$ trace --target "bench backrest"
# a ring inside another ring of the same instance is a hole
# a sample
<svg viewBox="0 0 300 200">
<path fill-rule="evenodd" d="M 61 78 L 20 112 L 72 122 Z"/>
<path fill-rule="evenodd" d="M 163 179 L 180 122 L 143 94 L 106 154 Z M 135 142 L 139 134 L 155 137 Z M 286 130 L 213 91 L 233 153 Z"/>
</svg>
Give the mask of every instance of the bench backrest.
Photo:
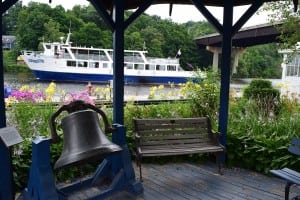
<svg viewBox="0 0 300 200">
<path fill-rule="evenodd" d="M 199 145 L 200 143 L 211 144 L 215 144 L 218 142 L 213 139 L 211 124 L 209 117 L 202 117 L 200 118 L 194 118 L 154 119 L 134 119 L 134 130 L 136 134 L 140 137 L 140 142 L 139 146 L 152 146 L 156 145 L 160 146 L 165 145 L 172 145 L 176 144 L 181 145 L 183 144 L 193 146 L 193 144 Z"/>
</svg>

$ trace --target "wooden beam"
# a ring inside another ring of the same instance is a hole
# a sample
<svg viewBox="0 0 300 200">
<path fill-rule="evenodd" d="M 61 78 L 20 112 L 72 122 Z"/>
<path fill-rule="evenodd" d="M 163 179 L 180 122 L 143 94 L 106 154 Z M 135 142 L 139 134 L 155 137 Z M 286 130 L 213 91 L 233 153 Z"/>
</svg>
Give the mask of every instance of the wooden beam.
<svg viewBox="0 0 300 200">
<path fill-rule="evenodd" d="M 241 28 L 255 13 L 263 4 L 264 2 L 260 0 L 256 0 L 247 10 L 235 24 L 232 31 L 234 32 L 231 34 L 235 35 Z"/>
<path fill-rule="evenodd" d="M 221 34 L 223 33 L 223 28 L 221 24 L 219 22 L 211 13 L 205 6 L 203 0 L 192 0 L 192 1 L 196 7 L 209 22 L 214 26 L 217 31 Z"/>
</svg>

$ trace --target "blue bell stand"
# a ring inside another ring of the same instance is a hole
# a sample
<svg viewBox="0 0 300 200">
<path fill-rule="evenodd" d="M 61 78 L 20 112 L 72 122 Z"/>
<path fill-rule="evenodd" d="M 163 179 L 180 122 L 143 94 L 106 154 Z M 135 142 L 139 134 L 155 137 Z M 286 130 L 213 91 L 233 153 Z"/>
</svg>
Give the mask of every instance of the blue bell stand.
<svg viewBox="0 0 300 200">
<path fill-rule="evenodd" d="M 0 191 L 0 199 L 12 200 L 14 199 L 13 182 L 12 171 L 12 167 L 10 154 L 9 147 L 8 149 L 0 139 L 0 182 L 1 186 Z"/>
<path fill-rule="evenodd" d="M 27 188 L 23 192 L 23 197 L 26 199 L 37 199 L 41 200 L 56 199 L 69 199 L 69 194 L 73 194 L 79 191 L 86 191 L 85 194 L 90 194 L 87 199 L 103 199 L 112 195 L 120 191 L 126 191 L 135 196 L 143 193 L 143 185 L 135 179 L 135 174 L 132 165 L 131 157 L 126 143 L 124 140 L 118 141 L 121 137 L 117 137 L 118 135 L 123 134 L 125 135 L 125 126 L 115 124 L 113 134 L 113 142 L 121 147 L 122 151 L 111 155 L 104 159 L 98 167 L 92 177 L 69 185 L 58 188 L 55 183 L 55 179 L 52 168 L 50 164 L 50 138 L 36 138 L 32 143 L 32 161 Z M 109 186 L 102 189 L 100 184 L 104 180 L 109 180 Z M 95 192 L 97 187 L 99 187 L 99 191 Z M 92 188 L 94 188 L 91 192 L 87 192 Z"/>
</svg>

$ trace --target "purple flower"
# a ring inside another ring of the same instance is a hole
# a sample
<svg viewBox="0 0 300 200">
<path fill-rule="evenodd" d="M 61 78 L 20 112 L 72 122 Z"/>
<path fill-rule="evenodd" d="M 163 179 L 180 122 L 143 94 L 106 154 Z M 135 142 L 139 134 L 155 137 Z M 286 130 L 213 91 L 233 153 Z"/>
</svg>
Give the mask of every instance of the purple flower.
<svg viewBox="0 0 300 200">
<path fill-rule="evenodd" d="M 73 101 L 78 100 L 82 100 L 86 102 L 87 103 L 92 104 L 90 105 L 95 105 L 94 101 L 92 100 L 94 99 L 91 99 L 87 91 L 82 91 L 84 92 L 76 93 L 71 93 L 67 96 L 67 100 L 63 103 L 66 104 L 68 104 L 72 102 Z"/>
<path fill-rule="evenodd" d="M 10 96 L 15 98 L 18 102 L 28 102 L 35 103 L 44 101 L 46 98 L 46 96 L 40 91 L 36 92 L 28 91 L 23 91 L 13 90 Z"/>
</svg>

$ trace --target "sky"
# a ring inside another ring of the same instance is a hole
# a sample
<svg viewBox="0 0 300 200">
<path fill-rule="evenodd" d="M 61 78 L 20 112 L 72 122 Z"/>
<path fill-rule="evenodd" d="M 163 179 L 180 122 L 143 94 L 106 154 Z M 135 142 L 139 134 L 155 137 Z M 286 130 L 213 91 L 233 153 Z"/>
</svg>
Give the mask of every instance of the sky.
<svg viewBox="0 0 300 200">
<path fill-rule="evenodd" d="M 184 23 L 190 21 L 206 21 L 206 20 L 197 9 L 194 5 L 173 5 L 173 8 L 171 18 L 169 15 L 169 5 L 151 5 L 146 11 L 147 14 L 152 15 L 157 15 L 164 19 L 170 19 L 174 22 L 179 23 Z M 66 0 L 52 0 L 51 6 L 54 7 L 58 5 L 62 5 L 66 9 L 71 9 L 75 5 L 87 5 L 90 3 L 86 0 L 74 0 L 70 1 Z M 254 14 L 244 26 L 245 27 L 256 25 L 269 22 L 268 21 L 267 13 L 263 12 L 259 12 L 259 14 Z M 207 7 L 215 17 L 217 19 L 221 22 L 223 13 L 222 8 L 214 7 Z M 248 6 L 239 6 L 234 8 L 234 22 L 247 10 Z M 33 0 L 36 2 L 46 3 L 49 4 L 49 0 Z M 22 0 L 24 5 L 28 4 L 32 0 Z"/>
</svg>

